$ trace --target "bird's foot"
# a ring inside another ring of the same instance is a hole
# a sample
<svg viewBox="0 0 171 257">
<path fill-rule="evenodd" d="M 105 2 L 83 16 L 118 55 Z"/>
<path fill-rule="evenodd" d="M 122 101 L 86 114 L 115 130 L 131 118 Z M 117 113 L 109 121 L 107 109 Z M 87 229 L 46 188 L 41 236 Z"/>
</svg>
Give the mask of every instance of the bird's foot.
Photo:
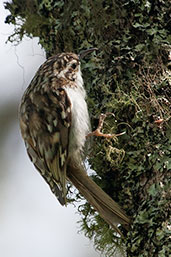
<svg viewBox="0 0 171 257">
<path fill-rule="evenodd" d="M 85 137 L 94 136 L 98 136 L 107 138 L 111 138 L 120 136 L 126 133 L 127 132 L 123 132 L 118 134 L 105 134 L 101 132 L 101 130 L 103 126 L 105 118 L 110 115 L 114 116 L 114 114 L 109 112 L 105 114 L 101 114 L 99 118 L 99 123 L 97 129 L 92 132 L 88 133 L 89 134 Z"/>
</svg>

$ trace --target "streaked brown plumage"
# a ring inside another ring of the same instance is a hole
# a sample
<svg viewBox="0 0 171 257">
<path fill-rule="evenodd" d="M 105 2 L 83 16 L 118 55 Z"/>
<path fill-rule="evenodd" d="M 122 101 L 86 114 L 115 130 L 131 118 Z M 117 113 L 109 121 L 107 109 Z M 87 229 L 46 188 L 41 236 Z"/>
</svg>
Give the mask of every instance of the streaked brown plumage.
<svg viewBox="0 0 171 257">
<path fill-rule="evenodd" d="M 80 69 L 80 61 L 78 55 L 71 53 L 62 53 L 49 58 L 39 69 L 23 96 L 20 108 L 20 125 L 22 136 L 25 142 L 28 154 L 32 162 L 49 185 L 52 191 L 56 196 L 62 205 L 66 205 L 66 181 L 68 179 L 75 185 L 82 195 L 86 198 L 105 220 L 109 224 L 118 232 L 117 223 L 128 225 L 130 221 L 121 208 L 100 188 L 88 177 L 82 165 L 84 149 L 86 141 L 86 135 L 91 132 L 87 105 L 85 101 L 86 93 L 83 86 L 83 82 Z"/>
</svg>

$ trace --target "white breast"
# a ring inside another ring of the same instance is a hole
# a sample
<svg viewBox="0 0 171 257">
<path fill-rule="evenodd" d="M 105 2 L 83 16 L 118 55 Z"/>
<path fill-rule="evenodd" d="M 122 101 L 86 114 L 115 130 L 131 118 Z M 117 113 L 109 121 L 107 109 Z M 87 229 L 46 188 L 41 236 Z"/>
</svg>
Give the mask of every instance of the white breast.
<svg viewBox="0 0 171 257">
<path fill-rule="evenodd" d="M 72 159 L 76 160 L 80 159 L 80 152 L 82 152 L 85 144 L 86 139 L 86 135 L 90 132 L 90 122 L 86 100 L 85 102 L 86 93 L 83 87 L 83 81 L 81 76 L 81 72 L 79 71 L 77 78 L 77 83 L 78 87 L 76 88 L 65 88 L 71 102 L 72 122 L 70 133 L 69 155 Z"/>
</svg>

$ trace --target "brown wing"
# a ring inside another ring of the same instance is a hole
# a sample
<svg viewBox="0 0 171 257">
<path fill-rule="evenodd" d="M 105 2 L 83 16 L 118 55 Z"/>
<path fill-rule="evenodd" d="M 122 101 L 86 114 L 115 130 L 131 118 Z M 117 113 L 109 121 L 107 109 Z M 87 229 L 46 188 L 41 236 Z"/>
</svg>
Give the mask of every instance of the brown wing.
<svg viewBox="0 0 171 257">
<path fill-rule="evenodd" d="M 71 103 L 64 89 L 60 88 L 56 89 L 51 88 L 50 90 L 42 91 L 29 90 L 29 87 L 22 100 L 20 111 L 20 125 L 22 136 L 26 145 L 28 154 L 31 160 L 49 185 L 52 191 L 57 197 L 59 201 L 63 206 L 66 202 L 66 168 L 68 157 L 69 130 L 71 125 Z"/>
</svg>

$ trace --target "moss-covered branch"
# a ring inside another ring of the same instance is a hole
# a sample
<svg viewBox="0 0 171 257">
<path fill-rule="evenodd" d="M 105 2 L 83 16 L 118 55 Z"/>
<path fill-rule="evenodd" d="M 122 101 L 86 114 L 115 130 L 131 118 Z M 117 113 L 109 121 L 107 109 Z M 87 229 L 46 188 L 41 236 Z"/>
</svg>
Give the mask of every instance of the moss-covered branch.
<svg viewBox="0 0 171 257">
<path fill-rule="evenodd" d="M 39 37 L 40 43 L 44 48 L 48 56 L 63 51 L 72 51 L 78 53 L 80 50 L 96 46 L 99 50 L 96 55 L 82 64 L 82 68 L 86 89 L 88 93 L 88 101 L 90 113 L 92 120 L 92 127 L 96 128 L 99 114 L 103 112 L 112 112 L 115 116 L 108 117 L 105 121 L 104 131 L 108 133 L 119 133 L 123 131 L 127 132 L 116 140 L 94 139 L 91 153 L 89 157 L 90 166 L 98 173 L 93 178 L 102 188 L 124 208 L 128 215 L 133 216 L 133 224 L 124 241 L 126 256 L 151 256 L 162 257 L 169 256 L 168 242 L 169 238 L 169 172 L 171 168 L 171 136 L 170 104 L 171 88 L 169 82 L 169 65 L 168 52 L 170 48 L 169 21 L 169 1 L 149 0 L 133 0 L 129 1 L 123 0 L 106 1 L 102 0 L 62 1 L 48 0 L 30 1 L 14 0 L 10 3 L 6 3 L 6 7 L 11 13 L 6 19 L 6 23 L 13 23 L 16 27 L 14 35 L 9 38 L 10 41 L 21 40 L 24 35 Z M 97 248 L 106 252 L 106 256 L 114 256 L 115 246 L 122 241 L 116 237 L 107 225 L 87 203 L 79 208 L 82 217 L 82 226 L 87 236 L 94 239 Z"/>
</svg>

